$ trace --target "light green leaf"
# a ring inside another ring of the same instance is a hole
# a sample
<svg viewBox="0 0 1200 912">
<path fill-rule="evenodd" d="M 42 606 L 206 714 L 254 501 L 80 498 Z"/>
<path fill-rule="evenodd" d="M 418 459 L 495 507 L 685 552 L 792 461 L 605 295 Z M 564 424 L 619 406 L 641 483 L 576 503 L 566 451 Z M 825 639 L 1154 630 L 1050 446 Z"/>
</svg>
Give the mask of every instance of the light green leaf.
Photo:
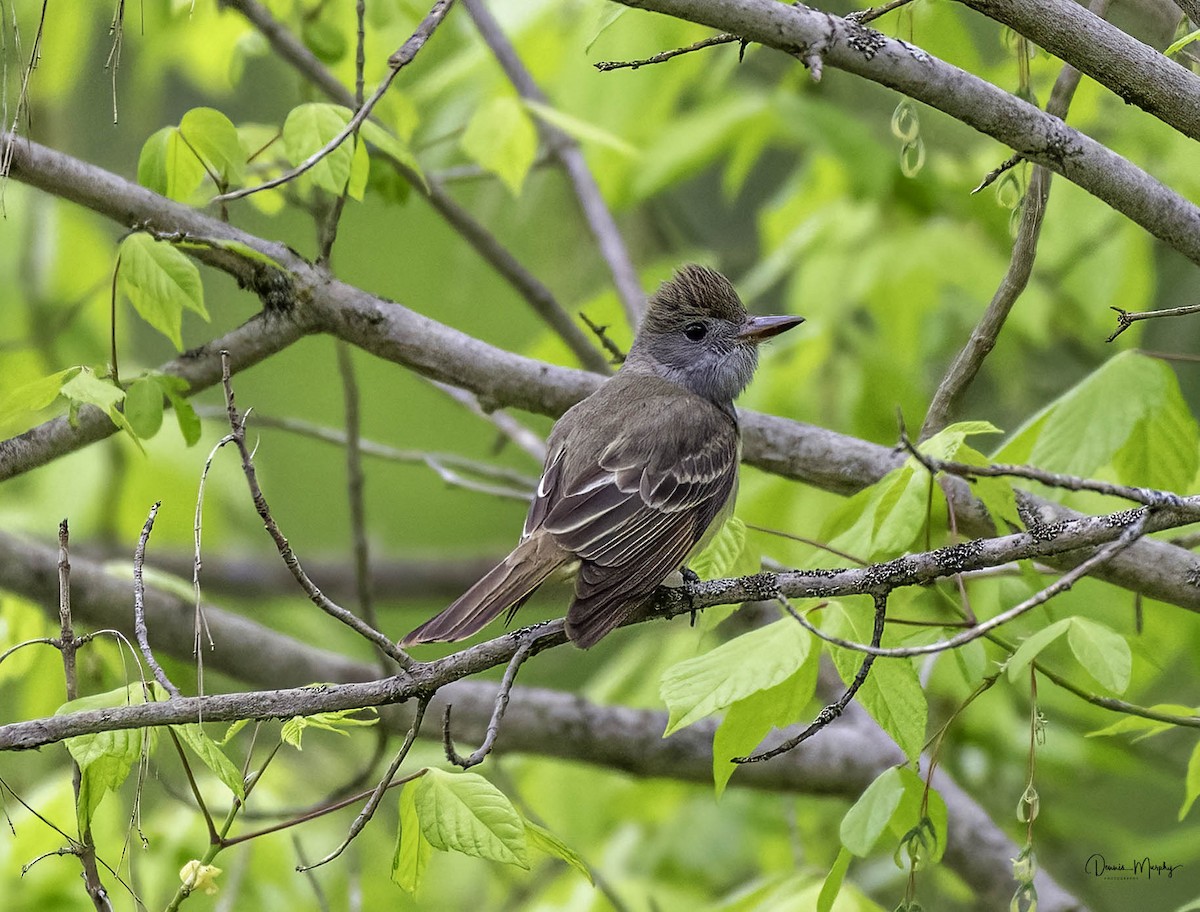
<svg viewBox="0 0 1200 912">
<path fill-rule="evenodd" d="M 941 461 L 957 461 L 959 451 L 968 436 L 983 434 L 998 434 L 1002 432 L 988 421 L 965 421 L 950 425 L 921 443 L 918 448 L 921 453 Z"/>
<path fill-rule="evenodd" d="M 406 166 L 418 176 L 422 184 L 427 187 L 427 181 L 417 159 L 406 142 L 398 138 L 372 121 L 367 120 L 360 126 L 360 135 L 362 139 L 374 146 L 381 152 L 393 158 Z"/>
<path fill-rule="evenodd" d="M 745 523 L 735 516 L 730 516 L 701 553 L 688 563 L 689 568 L 704 580 L 708 580 L 749 575 L 759 571 L 761 562 L 756 553 L 748 546 Z"/>
<path fill-rule="evenodd" d="M 353 143 L 353 153 L 352 166 L 346 188 L 347 195 L 356 200 L 362 201 L 369 177 L 370 163 L 365 144 L 350 137 L 346 142 Z"/>
<path fill-rule="evenodd" d="M 1080 663 L 1096 681 L 1109 690 L 1119 694 L 1124 692 L 1128 686 L 1131 673 L 1131 651 L 1125 638 L 1099 623 L 1078 616 L 1071 619 L 1071 624 L 1068 634 L 1068 642 L 1072 651 Z"/>
<path fill-rule="evenodd" d="M 587 879 L 590 884 L 595 882 L 586 863 L 581 856 L 550 831 L 533 822 L 525 819 L 526 833 L 529 846 L 564 861 Z"/>
<path fill-rule="evenodd" d="M 925 526 L 929 476 L 923 469 L 918 473 L 910 463 L 890 472 L 873 485 L 857 493 L 833 512 L 825 524 L 822 536 L 832 547 L 867 560 L 887 559 L 906 552 Z M 835 559 L 827 555 L 817 561 Z"/>
<path fill-rule="evenodd" d="M 1189 44 L 1200 38 L 1200 28 L 1187 34 L 1173 43 L 1163 52 L 1165 56 L 1171 56 L 1177 53 Z"/>
<path fill-rule="evenodd" d="M 340 133 L 350 121 L 351 113 L 345 107 L 324 103 L 308 103 L 297 106 L 289 112 L 283 128 L 283 138 L 286 155 L 292 165 L 297 166 L 324 147 Z M 346 187 L 352 169 L 354 150 L 352 140 L 346 139 L 305 173 L 316 186 L 339 196 Z"/>
<path fill-rule="evenodd" d="M 126 390 L 124 414 L 135 434 L 144 439 L 152 438 L 161 427 L 163 416 L 163 393 L 161 388 L 154 380 L 142 378 L 136 381 Z"/>
<path fill-rule="evenodd" d="M 170 199 L 188 202 L 207 175 L 202 163 L 184 141 L 177 128 L 172 126 L 160 129 L 150 136 L 143 146 L 138 160 L 137 179 L 139 184 Z"/>
<path fill-rule="evenodd" d="M 244 173 L 245 157 L 235 126 L 224 114 L 210 107 L 199 107 L 189 110 L 181 119 L 178 130 L 190 147 L 226 185 L 241 182 Z"/>
<path fill-rule="evenodd" d="M 1007 673 L 1010 681 L 1016 682 L 1030 663 L 1053 641 L 1067 632 L 1071 625 L 1071 619 L 1067 618 L 1053 623 L 1026 638 L 1007 662 Z"/>
<path fill-rule="evenodd" d="M 143 319 L 170 339 L 182 351 L 182 310 L 186 308 L 198 314 L 205 320 L 209 319 L 203 298 L 203 289 L 198 270 L 192 261 L 168 244 L 159 242 L 147 234 L 139 232 L 127 236 L 119 247 L 120 262 L 118 287 L 129 299 Z"/>
<path fill-rule="evenodd" d="M 1130 733 L 1138 733 L 1138 737 L 1132 740 L 1138 741 L 1177 727 L 1174 723 L 1127 714 L 1108 726 L 1088 733 L 1085 737 L 1104 737 Z M 1156 712 L 1184 717 L 1194 717 L 1200 715 L 1200 709 L 1179 704 L 1157 704 L 1148 708 Z"/>
<path fill-rule="evenodd" d="M 295 716 L 285 722 L 281 728 L 281 739 L 298 750 L 302 750 L 302 738 L 305 731 L 310 728 L 332 732 L 348 737 L 350 728 L 372 726 L 378 722 L 377 711 L 371 707 L 365 707 L 317 713 L 307 716 Z M 356 718 L 352 715 L 358 712 L 367 712 L 371 714 L 370 718 Z"/>
<path fill-rule="evenodd" d="M 95 811 L 106 792 L 116 790 L 125 780 L 140 757 L 145 743 L 146 731 L 142 729 L 123 729 L 95 733 L 66 739 L 65 744 L 72 757 L 80 767 L 81 783 L 77 814 L 81 832 L 89 826 Z M 146 702 L 145 691 L 139 682 L 107 692 L 80 698 L 63 704 L 55 711 L 55 715 L 65 715 L 76 712 L 105 709 Z M 160 697 L 160 693 L 155 684 L 154 695 Z"/>
<path fill-rule="evenodd" d="M 981 501 L 987 509 L 998 534 L 1008 533 L 1010 526 L 1018 529 L 1022 527 L 1017 507 L 1015 492 L 1011 480 L 1001 477 L 978 477 L 969 482 L 971 493 Z M 964 443 L 959 447 L 956 459 L 964 464 L 978 466 L 986 466 L 991 463 L 983 454 Z"/>
<path fill-rule="evenodd" d="M 434 848 L 494 860 L 528 869 L 526 828 L 525 823 L 506 796 L 485 779 L 474 773 L 451 774 L 431 768 L 416 784 L 415 804 L 422 832 Z"/>
<path fill-rule="evenodd" d="M 834 862 L 822 885 L 817 901 L 816 912 L 831 912 L 831 911 L 843 884 L 852 856 L 851 852 L 843 846 L 839 850 Z"/>
<path fill-rule="evenodd" d="M 109 380 L 97 376 L 91 368 L 83 367 L 68 381 L 63 384 L 60 391 L 63 396 L 80 405 L 92 405 L 110 414 L 115 410 L 115 406 L 125 398 L 125 392 L 118 386 Z"/>
<path fill-rule="evenodd" d="M 631 158 L 637 157 L 638 153 L 637 149 L 624 140 L 608 131 L 542 103 L 527 98 L 522 99 L 523 103 L 535 116 L 581 142 L 589 142 L 604 146 Z"/>
<path fill-rule="evenodd" d="M 1129 438 L 1113 457 L 1112 463 L 1122 483 L 1166 490 L 1183 490 L 1192 482 L 1200 465 L 1200 429 L 1181 393 L 1176 376 L 1167 365 L 1163 364 L 1164 375 L 1160 402 L 1149 408 L 1133 429 Z"/>
<path fill-rule="evenodd" d="M 416 806 L 417 780 L 403 786 L 399 802 L 399 832 L 391 870 L 391 880 L 411 895 L 416 895 L 428 864 L 433 848 L 423 833 Z"/>
<path fill-rule="evenodd" d="M 797 672 L 775 686 L 758 691 L 730 705 L 713 737 L 713 769 L 715 792 L 719 798 L 739 765 L 732 762 L 733 758 L 749 755 L 773 728 L 783 728 L 797 721 L 814 694 L 819 662 L 819 651 L 810 649 L 808 655 Z"/>
<path fill-rule="evenodd" d="M 207 735 L 198 723 L 171 726 L 171 728 L 202 762 L 239 798 L 245 798 L 245 784 L 241 773 L 220 748 L 217 743 Z"/>
<path fill-rule="evenodd" d="M 484 103 L 471 118 L 460 141 L 461 149 L 482 167 L 500 178 L 514 196 L 519 196 L 523 183 L 536 156 L 538 138 L 535 126 L 519 99 L 511 96 L 501 96 Z"/>
<path fill-rule="evenodd" d="M 23 412 L 39 411 L 53 403 L 60 393 L 62 386 L 81 369 L 76 367 L 65 369 L 14 388 L 0 399 L 0 423 Z"/>
<path fill-rule="evenodd" d="M 898 769 L 893 767 L 886 770 L 875 779 L 846 814 L 840 826 L 840 836 L 842 844 L 849 852 L 863 858 L 870 853 L 882 834 L 887 830 L 890 820 L 900 805 L 905 789 Z"/>
<path fill-rule="evenodd" d="M 742 635 L 702 655 L 681 662 L 667 669 L 661 681 L 660 692 L 670 711 L 670 717 L 664 737 L 760 690 L 779 684 L 800 669 L 810 649 L 811 636 L 792 620 L 787 618 Z"/>
<path fill-rule="evenodd" d="M 1193 804 L 1200 795 L 1200 743 L 1199 741 L 1190 756 L 1185 781 L 1185 799 L 1178 816 L 1179 821 L 1183 822 Z"/>
<path fill-rule="evenodd" d="M 936 789 L 929 788 L 927 803 L 925 799 L 925 782 L 914 770 L 907 766 L 899 768 L 899 774 L 904 789 L 904 793 L 898 809 L 889 822 L 889 828 L 898 845 L 907 837 L 913 829 L 919 828 L 923 837 L 925 860 L 935 863 L 941 860 L 946 847 L 947 835 L 947 809 L 944 801 Z M 923 801 L 927 806 L 924 814 L 933 830 L 921 826 Z M 901 858 L 906 864 L 909 859 Z"/>
<path fill-rule="evenodd" d="M 855 698 L 911 760 L 918 756 L 924 742 L 928 705 L 913 662 L 906 658 L 876 658 L 866 679 Z M 868 608 L 852 613 L 838 602 L 831 602 L 825 609 L 828 631 L 838 637 L 861 643 L 870 642 L 873 612 Z M 849 686 L 862 664 L 863 654 L 831 645 L 829 650 L 840 677 Z"/>
<path fill-rule="evenodd" d="M 174 375 L 156 373 L 147 376 L 159 386 L 162 393 L 170 402 L 186 445 L 190 447 L 200 440 L 201 432 L 201 422 L 193 407 L 184 395 L 191 386 L 187 381 Z"/>
</svg>

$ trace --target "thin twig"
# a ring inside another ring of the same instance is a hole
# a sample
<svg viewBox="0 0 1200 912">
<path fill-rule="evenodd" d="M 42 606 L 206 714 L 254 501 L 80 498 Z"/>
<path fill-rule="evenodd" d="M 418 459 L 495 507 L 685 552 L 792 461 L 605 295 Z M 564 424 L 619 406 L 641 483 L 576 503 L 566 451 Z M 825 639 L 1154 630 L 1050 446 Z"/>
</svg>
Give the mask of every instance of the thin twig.
<svg viewBox="0 0 1200 912">
<path fill-rule="evenodd" d="M 798 734 L 769 750 L 743 757 L 733 758 L 734 763 L 742 764 L 765 761 L 791 750 L 836 720 L 842 713 L 866 680 L 875 657 L 874 653 L 868 653 L 864 658 L 853 680 L 839 699 L 823 708 L 811 724 Z M 871 643 L 875 647 L 879 646 L 885 626 L 888 593 L 876 593 L 874 597 L 875 612 Z M 799 615 L 785 598 L 780 597 L 779 601 L 788 613 L 799 620 Z"/>
<path fill-rule="evenodd" d="M 855 21 L 862 25 L 879 18 L 888 13 L 904 6 L 913 0 L 890 0 L 892 1 L 878 7 L 872 7 L 858 11 L 853 11 L 846 15 L 847 20 Z"/>
<path fill-rule="evenodd" d="M 335 850 L 313 864 L 297 866 L 296 871 L 304 872 L 325 864 L 337 858 L 348 846 L 372 818 L 386 792 L 391 786 L 395 776 L 410 750 L 419 732 L 430 697 L 425 695 L 419 699 L 415 709 L 414 718 L 403 744 L 387 771 L 371 794 L 363 808 L 352 823 L 345 839 Z"/>
<path fill-rule="evenodd" d="M 612 277 L 616 291 L 631 325 L 636 326 L 644 309 L 645 297 L 639 278 L 626 245 L 575 138 L 547 120 L 536 116 L 539 131 L 549 151 L 560 163 L 569 180 L 583 215 Z M 521 97 L 536 104 L 547 105 L 549 100 L 536 83 L 497 21 L 481 0 L 462 0 L 482 38 Z"/>
<path fill-rule="evenodd" d="M 407 671 L 417 664 L 382 633 L 324 595 L 303 569 L 289 543 L 274 519 L 257 480 L 257 475 L 245 437 L 245 421 L 237 411 L 231 380 L 229 352 L 221 351 L 222 378 L 232 435 L 241 455 L 243 472 L 247 481 L 255 508 L 276 545 L 285 564 L 312 602 L 332 617 L 338 620 L 375 645 L 385 654 Z"/>
<path fill-rule="evenodd" d="M 1117 312 L 1118 328 L 1104 341 L 1111 342 L 1137 321 L 1150 319 L 1188 315 L 1200 312 L 1200 304 L 1159 310 L 1138 312 L 1130 312 L 1118 307 L 1110 306 L 1110 310 Z"/>
<path fill-rule="evenodd" d="M 539 435 L 522 424 L 506 412 L 499 409 L 485 409 L 475 394 L 456 386 L 438 381 L 430 380 L 431 385 L 479 417 L 493 424 L 501 434 L 540 464 L 546 459 L 546 441 Z M 527 476 L 518 477 L 510 474 L 506 480 L 525 484 Z M 532 483 L 529 490 L 536 486 L 536 479 L 529 479 Z M 446 462 L 445 457 L 438 457 L 441 461 Z"/>
<path fill-rule="evenodd" d="M 225 202 L 243 198 L 259 191 L 276 187 L 291 181 L 309 170 L 339 147 L 347 138 L 356 133 L 373 108 L 382 98 L 401 69 L 411 62 L 443 19 L 454 0 L 436 0 L 433 7 L 411 36 L 405 42 L 388 60 L 389 71 L 374 92 L 353 115 L 343 129 L 324 146 L 295 167 L 275 178 L 254 186 L 228 192 L 214 197 L 210 202 Z"/>
<path fill-rule="evenodd" d="M 172 683 L 153 655 L 148 639 L 148 633 L 145 616 L 145 587 L 143 575 L 146 548 L 161 501 L 156 501 L 152 506 L 142 530 L 135 552 L 133 565 L 135 634 L 142 654 L 155 678 L 173 698 L 181 696 L 179 689 Z"/>
<path fill-rule="evenodd" d="M 515 653 L 509 662 L 501 681 L 492 715 L 487 726 L 484 740 L 480 747 L 467 758 L 463 758 L 455 749 L 450 730 L 450 723 L 452 704 L 447 703 L 443 719 L 443 744 L 446 756 L 449 761 L 465 770 L 481 763 L 491 751 L 499 733 L 500 725 L 509 702 L 512 688 L 519 668 L 530 655 L 534 643 L 534 639 L 527 639 Z"/>
<path fill-rule="evenodd" d="M 618 365 L 624 362 L 626 358 L 626 354 L 607 334 L 607 326 L 599 325 L 590 319 L 582 310 L 579 314 L 580 318 L 595 336 L 603 347 L 610 354 L 613 365 Z"/>
<path fill-rule="evenodd" d="M 800 614 L 789 608 L 793 617 L 801 626 L 821 639 L 840 647 L 864 653 L 871 656 L 908 657 L 933 654 L 962 646 L 1015 619 L 1066 590 L 1096 566 L 1106 561 L 1134 542 L 1143 534 L 1149 510 L 1142 509 L 1137 520 L 1127 527 L 1119 538 L 1109 543 L 1030 598 L 1011 608 L 957 635 L 936 643 L 907 647 L 881 648 L 877 643 L 863 644 L 842 639 L 821 631 Z"/>
<path fill-rule="evenodd" d="M 978 185 L 970 191 L 972 195 L 977 194 L 991 185 L 1004 174 L 1025 160 L 1025 156 L 1020 153 L 1015 153 L 998 166 L 987 173 Z"/>
<path fill-rule="evenodd" d="M 649 57 L 627 61 L 600 61 L 593 64 L 596 69 L 603 72 L 626 68 L 635 70 L 643 66 L 658 64 L 682 55 L 711 47 L 741 41 L 740 36 L 728 33 L 722 33 L 696 42 L 688 46 L 664 51 Z"/>
</svg>

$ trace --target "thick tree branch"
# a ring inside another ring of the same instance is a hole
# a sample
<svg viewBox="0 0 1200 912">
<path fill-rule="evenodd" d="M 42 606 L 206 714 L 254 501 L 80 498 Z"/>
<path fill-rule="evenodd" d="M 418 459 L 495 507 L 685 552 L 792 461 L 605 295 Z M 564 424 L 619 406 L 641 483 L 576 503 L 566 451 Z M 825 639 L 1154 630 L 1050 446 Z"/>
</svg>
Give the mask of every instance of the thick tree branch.
<svg viewBox="0 0 1200 912">
<path fill-rule="evenodd" d="M 1044 165 L 1099 198 L 1196 263 L 1200 263 L 1200 209 L 1100 143 L 1066 126 L 1063 122 L 995 86 L 909 45 L 837 16 L 803 6 L 786 5 L 766 0 L 617 0 L 627 6 L 665 14 L 726 31 L 804 59 L 816 56 L 830 65 L 894 89 L 942 111 L 1019 152 L 1026 159 Z"/>
</svg>

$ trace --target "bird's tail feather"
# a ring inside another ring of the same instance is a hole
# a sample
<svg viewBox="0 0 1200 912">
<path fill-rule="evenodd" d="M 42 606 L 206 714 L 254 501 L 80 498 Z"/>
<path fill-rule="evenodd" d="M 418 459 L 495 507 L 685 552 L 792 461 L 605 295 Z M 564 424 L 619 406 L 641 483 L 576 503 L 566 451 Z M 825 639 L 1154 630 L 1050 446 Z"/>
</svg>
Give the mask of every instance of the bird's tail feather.
<svg viewBox="0 0 1200 912">
<path fill-rule="evenodd" d="M 491 570 L 446 609 L 405 636 L 398 644 L 403 647 L 432 642 L 448 642 L 464 639 L 476 633 L 507 609 L 519 607 L 548 576 L 571 559 L 571 555 L 556 544 L 549 536 L 536 534 L 524 541 L 499 564 Z"/>
</svg>

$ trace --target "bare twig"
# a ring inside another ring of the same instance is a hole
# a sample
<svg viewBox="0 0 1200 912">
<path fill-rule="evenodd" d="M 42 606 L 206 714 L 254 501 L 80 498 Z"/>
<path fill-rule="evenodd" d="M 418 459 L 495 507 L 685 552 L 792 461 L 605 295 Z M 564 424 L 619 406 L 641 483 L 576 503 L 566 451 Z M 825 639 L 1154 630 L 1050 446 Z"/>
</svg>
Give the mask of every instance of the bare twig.
<svg viewBox="0 0 1200 912">
<path fill-rule="evenodd" d="M 862 25 L 879 18 L 888 13 L 904 6 L 913 0 L 892 0 L 880 6 L 857 11 L 851 11 L 845 18 L 858 22 Z"/>
<path fill-rule="evenodd" d="M 733 763 L 744 764 L 765 761 L 791 750 L 833 722 L 840 716 L 866 680 L 875 657 L 875 653 L 868 653 L 864 657 L 854 678 L 838 700 L 825 706 L 810 725 L 801 732 L 770 749 L 747 756 L 734 758 Z M 880 644 L 885 624 L 888 593 L 876 593 L 874 597 L 875 611 L 871 645 L 877 648 Z M 780 598 L 780 602 L 787 612 L 799 620 L 799 615 L 786 599 Z"/>
<path fill-rule="evenodd" d="M 1152 311 L 1130 312 L 1118 307 L 1113 306 L 1109 308 L 1117 313 L 1118 327 L 1105 341 L 1111 342 L 1125 331 L 1136 321 L 1166 317 L 1183 316 L 1200 312 L 1200 305 L 1188 305 L 1172 308 Z"/>
<path fill-rule="evenodd" d="M 324 595 L 303 570 L 287 539 L 282 533 L 272 515 L 258 482 L 250 450 L 245 442 L 245 420 L 237 411 L 231 380 L 228 353 L 222 351 L 223 379 L 228 415 L 234 441 L 242 457 L 242 466 L 256 510 L 277 547 L 285 564 L 313 603 L 375 645 L 382 652 L 406 670 L 411 670 L 416 664 L 405 652 L 397 647 L 382 633 Z"/>
<path fill-rule="evenodd" d="M 210 202 L 225 202 L 243 198 L 259 191 L 276 187 L 291 181 L 312 168 L 336 149 L 348 138 L 357 132 L 362 123 L 370 114 L 375 105 L 380 101 L 401 69 L 410 63 L 445 17 L 454 0 L 436 0 L 433 7 L 411 36 L 405 42 L 388 60 L 389 71 L 370 98 L 366 99 L 350 119 L 344 128 L 324 146 L 300 164 L 275 178 L 257 185 L 218 195 Z"/>
<path fill-rule="evenodd" d="M 627 247 L 576 140 L 564 131 L 541 117 L 537 117 L 538 128 L 549 151 L 560 163 L 570 182 L 583 215 L 613 278 L 616 290 L 631 325 L 637 325 L 644 308 L 645 296 Z M 481 36 L 522 98 L 544 106 L 549 100 L 535 82 L 496 20 L 481 0 L 462 0 Z"/>
<path fill-rule="evenodd" d="M 384 775 L 351 825 L 344 841 L 333 851 L 313 864 L 297 866 L 297 871 L 303 872 L 330 862 L 339 856 L 362 830 L 373 816 L 387 790 L 391 787 L 395 776 L 410 750 L 419 732 L 430 697 L 424 696 L 418 700 L 412 723 L 401 748 Z"/>
<path fill-rule="evenodd" d="M 614 366 L 625 362 L 626 354 L 607 334 L 607 326 L 599 325 L 590 319 L 582 310 L 579 314 L 580 318 L 588 328 L 597 338 L 602 346 L 610 354 Z"/>
<path fill-rule="evenodd" d="M 449 761 L 465 770 L 481 763 L 491 751 L 499 733 L 500 725 L 509 702 L 511 692 L 519 668 L 530 655 L 534 640 L 528 639 L 513 655 L 504 674 L 498 691 L 492 716 L 488 724 L 484 740 L 480 747 L 467 758 L 463 758 L 455 749 L 450 729 L 450 723 L 452 704 L 447 703 L 443 719 L 443 744 L 446 756 Z"/>
<path fill-rule="evenodd" d="M 180 691 L 170 680 L 153 655 L 148 639 L 148 633 L 145 618 L 145 587 L 143 575 L 146 548 L 161 501 L 157 501 L 152 505 L 138 541 L 133 561 L 135 633 L 142 654 L 155 678 L 172 697 L 180 697 Z"/>
<path fill-rule="evenodd" d="M 546 445 L 543 438 L 522 424 L 506 412 L 498 409 L 485 409 L 477 395 L 461 388 L 437 381 L 430 381 L 431 385 L 479 417 L 493 424 L 500 433 L 540 464 L 546 457 Z M 528 483 L 523 475 L 519 481 L 516 476 L 510 475 L 508 481 L 524 486 Z M 536 479 L 530 479 L 534 484 L 529 485 L 530 491 L 536 484 Z M 444 462 L 444 458 L 438 457 Z"/>
<path fill-rule="evenodd" d="M 600 61 L 593 64 L 596 69 L 603 72 L 626 68 L 635 70 L 643 66 L 658 64 L 682 55 L 715 46 L 736 42 L 741 40 L 738 35 L 723 33 L 696 42 L 688 46 L 664 51 L 646 58 L 624 61 Z"/>
<path fill-rule="evenodd" d="M 1015 153 L 998 166 L 987 173 L 981 181 L 971 192 L 972 195 L 977 194 L 991 185 L 1004 174 L 1025 160 L 1025 156 L 1019 153 Z"/>
</svg>

